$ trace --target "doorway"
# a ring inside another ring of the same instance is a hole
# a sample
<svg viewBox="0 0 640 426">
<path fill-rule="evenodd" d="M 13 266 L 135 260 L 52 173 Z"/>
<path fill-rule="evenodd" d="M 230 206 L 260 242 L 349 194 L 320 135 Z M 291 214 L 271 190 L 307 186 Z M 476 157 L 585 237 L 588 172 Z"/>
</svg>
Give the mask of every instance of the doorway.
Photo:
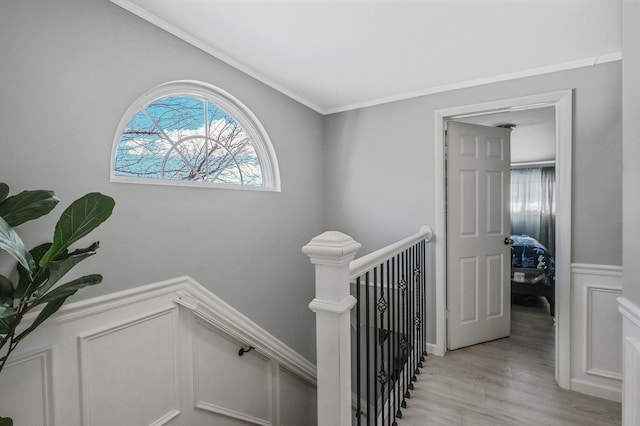
<svg viewBox="0 0 640 426">
<path fill-rule="evenodd" d="M 482 115 L 490 113 L 530 110 L 540 108 L 553 107 L 555 115 L 556 176 L 557 199 L 556 230 L 556 283 L 555 298 L 557 307 L 556 312 L 556 366 L 555 377 L 561 387 L 570 388 L 570 320 L 571 316 L 570 295 L 571 221 L 571 160 L 572 138 L 572 90 L 567 90 L 536 95 L 444 109 L 435 111 L 435 124 L 436 220 L 436 302 L 436 315 L 437 319 L 435 353 L 442 355 L 446 352 L 447 332 L 446 320 L 447 316 L 446 237 L 446 198 L 444 131 L 445 121 L 466 116 Z"/>
<path fill-rule="evenodd" d="M 448 306 L 449 314 L 447 346 L 449 350 L 510 336 L 510 314 L 512 303 L 543 307 L 533 299 L 543 296 L 548 300 L 551 316 L 554 310 L 555 244 L 555 111 L 551 106 L 532 109 L 453 118 L 447 125 L 448 151 L 447 165 L 448 181 L 448 241 Z M 487 135 L 501 135 L 501 140 L 489 139 L 495 145 L 502 142 L 505 146 L 490 154 L 489 145 L 483 148 Z M 469 216 L 474 229 L 461 234 L 458 217 Z M 471 157 L 460 150 L 464 144 L 472 142 L 479 147 Z M 468 197 L 476 205 L 463 208 L 459 204 Z M 470 174 L 471 170 L 479 166 L 489 168 L 479 174 Z M 476 184 L 463 186 L 465 176 Z M 461 125 L 464 130 L 463 140 L 459 140 Z"/>
</svg>

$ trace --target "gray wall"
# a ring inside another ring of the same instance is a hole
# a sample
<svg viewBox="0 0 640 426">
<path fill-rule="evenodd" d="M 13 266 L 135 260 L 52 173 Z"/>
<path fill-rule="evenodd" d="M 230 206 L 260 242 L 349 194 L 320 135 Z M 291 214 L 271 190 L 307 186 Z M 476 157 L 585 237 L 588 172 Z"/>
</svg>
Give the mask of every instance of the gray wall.
<svg viewBox="0 0 640 426">
<path fill-rule="evenodd" d="M 640 0 L 623 0 L 623 53 L 624 57 L 623 66 L 623 118 L 624 124 L 623 137 L 624 143 L 623 147 L 624 157 L 623 165 L 624 175 L 623 185 L 624 189 L 624 235 L 623 245 L 624 261 L 624 292 L 625 296 L 640 307 L 640 263 L 638 259 L 640 255 L 640 199 L 639 195 L 640 181 L 640 47 Z"/>
<path fill-rule="evenodd" d="M 329 228 L 342 230 L 364 244 L 362 253 L 376 249 L 417 230 L 421 224 L 435 225 L 434 187 L 434 111 L 438 109 L 566 89 L 574 89 L 573 192 L 573 262 L 615 265 L 622 265 L 621 230 L 621 163 L 621 68 L 620 61 L 597 66 L 454 91 L 337 114 L 326 117 L 324 156 L 325 166 L 325 223 Z"/>
<path fill-rule="evenodd" d="M 100 191 L 115 197 L 117 204 L 113 217 L 92 236 L 102 242 L 98 255 L 79 267 L 79 273 L 100 272 L 106 277 L 101 285 L 78 294 L 76 300 L 188 274 L 308 358 L 315 359 L 314 316 L 306 306 L 313 297 L 313 268 L 300 248 L 321 230 L 321 158 L 322 117 L 314 112 L 129 13 L 106 0 L 4 1 L 0 4 L 0 128 L 1 134 L 0 181 L 6 181 L 14 191 L 42 188 L 54 189 L 63 200 L 54 217 L 21 227 L 29 246 L 49 239 L 55 219 L 72 200 L 89 191 Z M 130 104 L 144 92 L 161 83 L 180 79 L 194 79 L 213 84 L 233 94 L 258 116 L 272 140 L 281 167 L 282 193 L 109 183 L 109 170 L 111 150 L 117 124 Z M 9 259 L 2 253 L 0 269 L 8 270 Z"/>
<path fill-rule="evenodd" d="M 326 117 L 324 148 L 325 178 L 325 227 L 345 232 L 364 245 L 361 253 L 370 252 L 402 237 L 416 232 L 421 224 L 435 225 L 434 184 L 434 111 L 438 109 L 567 89 L 574 89 L 572 262 L 614 265 L 622 265 L 622 192 L 621 63 L 617 62 L 433 95 L 333 115 Z M 432 269 L 430 300 L 434 300 L 434 274 Z"/>
<path fill-rule="evenodd" d="M 0 128 L 2 132 L 1 178 L 14 189 L 54 188 L 65 204 L 84 193 L 97 190 L 112 195 L 118 201 L 113 218 L 93 235 L 103 244 L 98 255 L 80 267 L 80 273 L 103 272 L 104 283 L 79 295 L 83 299 L 185 274 L 191 276 L 313 361 L 314 355 L 313 317 L 306 304 L 313 298 L 313 269 L 299 248 L 324 229 L 336 229 L 348 233 L 363 244 L 362 255 L 416 231 L 423 224 L 435 225 L 433 113 L 436 109 L 570 88 L 574 89 L 574 147 L 573 262 L 621 265 L 621 199 L 621 67 L 620 62 L 444 93 L 323 117 L 104 0 L 31 0 L 27 2 L 3 2 L 0 6 Z M 282 193 L 114 184 L 109 182 L 109 159 L 116 127 L 124 111 L 140 94 L 160 83 L 179 79 L 196 79 L 216 85 L 236 96 L 258 116 L 273 141 L 281 169 Z M 52 232 L 53 218 L 22 228 L 29 246 L 42 241 Z M 7 256 L 0 258 L 0 272 L 8 263 Z M 640 300 L 639 289 L 632 296 Z"/>
</svg>

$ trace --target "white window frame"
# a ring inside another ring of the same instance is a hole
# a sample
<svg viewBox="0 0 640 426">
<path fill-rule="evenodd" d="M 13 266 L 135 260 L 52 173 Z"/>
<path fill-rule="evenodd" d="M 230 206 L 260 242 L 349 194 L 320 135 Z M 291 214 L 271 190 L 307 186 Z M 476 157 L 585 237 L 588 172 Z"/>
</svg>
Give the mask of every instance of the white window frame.
<svg viewBox="0 0 640 426">
<path fill-rule="evenodd" d="M 256 116 L 243 104 L 236 98 L 227 92 L 215 86 L 203 82 L 192 80 L 182 80 L 165 83 L 153 88 L 138 98 L 126 111 L 118 125 L 111 152 L 110 175 L 110 182 L 178 186 L 183 186 L 281 192 L 279 168 L 274 148 L 266 131 Z M 189 96 L 203 98 L 220 108 L 234 119 L 247 134 L 250 138 L 259 159 L 262 173 L 262 186 L 258 186 L 213 182 L 199 182 L 139 177 L 121 176 L 114 174 L 116 153 L 123 130 L 140 110 L 156 100 L 171 96 Z"/>
</svg>

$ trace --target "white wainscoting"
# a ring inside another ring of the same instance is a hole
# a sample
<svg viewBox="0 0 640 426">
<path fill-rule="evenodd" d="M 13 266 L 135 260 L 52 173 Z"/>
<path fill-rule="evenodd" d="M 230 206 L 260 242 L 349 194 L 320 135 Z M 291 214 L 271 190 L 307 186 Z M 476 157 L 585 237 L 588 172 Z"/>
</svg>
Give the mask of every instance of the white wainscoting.
<svg viewBox="0 0 640 426">
<path fill-rule="evenodd" d="M 168 425 L 200 426 L 219 425 L 316 425 L 316 371 L 315 366 L 187 276 L 175 279 L 68 305 L 42 325 L 19 346 L 0 376 L 0 415 L 12 417 L 17 425 L 111 426 Z M 255 349 L 239 357 L 238 350 L 250 346 Z"/>
<path fill-rule="evenodd" d="M 622 401 L 622 320 L 619 314 L 617 300 L 622 294 L 622 267 L 616 266 L 584 264 L 572 264 L 571 377 L 571 389 L 580 392 L 616 401 Z"/>
<path fill-rule="evenodd" d="M 637 401 L 640 401 L 640 307 L 624 297 L 618 298 L 619 308 L 623 318 L 623 364 L 624 378 L 623 389 L 622 422 L 622 426 L 631 426 L 640 425 L 640 406 Z"/>
</svg>

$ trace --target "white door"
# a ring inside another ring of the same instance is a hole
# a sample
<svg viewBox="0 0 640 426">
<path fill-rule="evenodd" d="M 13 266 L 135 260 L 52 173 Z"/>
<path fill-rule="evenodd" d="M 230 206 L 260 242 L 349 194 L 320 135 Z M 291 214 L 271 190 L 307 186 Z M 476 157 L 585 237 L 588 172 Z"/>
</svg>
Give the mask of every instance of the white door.
<svg viewBox="0 0 640 426">
<path fill-rule="evenodd" d="M 455 349 L 503 337 L 510 336 L 510 309 L 511 305 L 510 270 L 510 130 L 449 121 L 447 128 L 448 159 L 447 166 L 447 264 L 448 348 Z"/>
</svg>

